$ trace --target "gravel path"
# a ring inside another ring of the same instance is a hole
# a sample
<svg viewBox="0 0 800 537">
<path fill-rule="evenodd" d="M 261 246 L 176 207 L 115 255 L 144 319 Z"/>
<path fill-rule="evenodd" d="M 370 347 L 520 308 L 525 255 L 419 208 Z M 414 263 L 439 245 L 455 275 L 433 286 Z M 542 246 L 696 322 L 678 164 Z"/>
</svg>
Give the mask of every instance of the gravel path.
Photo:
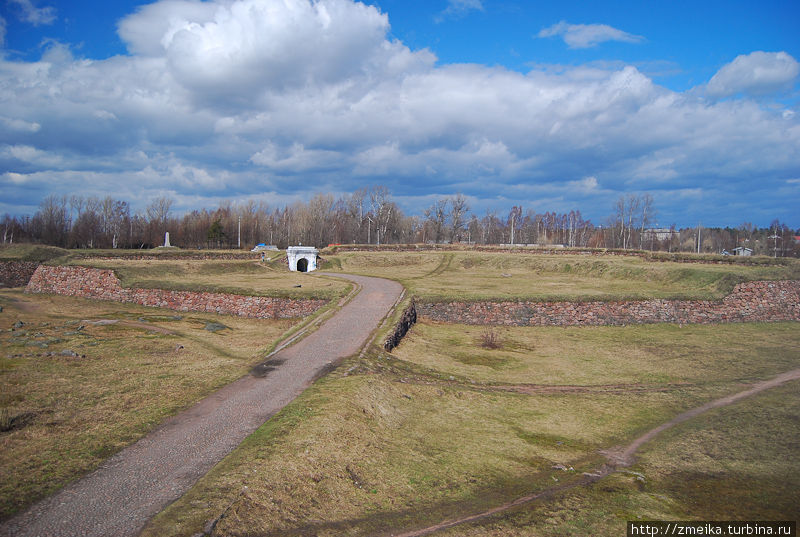
<svg viewBox="0 0 800 537">
<path fill-rule="evenodd" d="M 148 435 L 111 458 L 97 470 L 4 523 L 0 528 L 0 535 L 69 537 L 74 536 L 135 536 L 150 518 L 180 496 L 213 466 L 231 451 L 248 435 L 301 393 L 328 364 L 358 351 L 401 294 L 402 286 L 395 282 L 376 278 L 339 274 L 332 275 L 356 282 L 362 290 L 335 315 L 314 332 L 275 355 L 272 359 L 284 362 L 261 379 L 248 374 L 169 420 Z"/>
</svg>

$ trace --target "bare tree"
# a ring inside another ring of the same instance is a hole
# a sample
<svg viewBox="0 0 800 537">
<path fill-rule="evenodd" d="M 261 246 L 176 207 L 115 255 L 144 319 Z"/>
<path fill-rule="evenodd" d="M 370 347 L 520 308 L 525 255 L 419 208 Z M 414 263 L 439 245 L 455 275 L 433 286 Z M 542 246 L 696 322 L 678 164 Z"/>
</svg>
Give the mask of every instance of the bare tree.
<svg viewBox="0 0 800 537">
<path fill-rule="evenodd" d="M 444 233 L 447 216 L 447 210 L 448 200 L 444 198 L 439 198 L 427 209 L 424 211 L 424 215 L 432 233 L 432 237 L 430 237 L 434 243 L 440 243 L 444 238 Z"/>
<path fill-rule="evenodd" d="M 466 198 L 461 194 L 459 193 L 449 199 L 450 208 L 449 216 L 450 222 L 450 231 L 451 241 L 455 243 L 461 240 L 467 213 L 469 212 L 469 207 Z"/>
<path fill-rule="evenodd" d="M 377 235 L 377 244 L 380 245 L 381 235 L 386 236 L 388 232 L 389 225 L 392 220 L 392 214 L 396 208 L 395 204 L 391 201 L 391 195 L 387 187 L 380 185 L 369 188 L 369 193 L 371 213 L 374 215 Z"/>
</svg>

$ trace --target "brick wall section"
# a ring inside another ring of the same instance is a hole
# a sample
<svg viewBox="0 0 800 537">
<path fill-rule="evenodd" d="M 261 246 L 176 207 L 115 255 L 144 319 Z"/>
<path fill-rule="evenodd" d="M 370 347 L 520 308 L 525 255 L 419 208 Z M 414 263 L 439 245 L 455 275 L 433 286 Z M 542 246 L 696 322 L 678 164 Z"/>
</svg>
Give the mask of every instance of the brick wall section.
<svg viewBox="0 0 800 537">
<path fill-rule="evenodd" d="M 208 292 L 176 291 L 157 289 L 131 289 L 123 288 L 112 270 L 74 266 L 62 267 L 40 265 L 27 284 L 26 292 L 37 293 L 46 293 L 122 302 L 130 302 L 142 305 L 160 307 L 181 311 L 193 311 L 217 313 L 258 318 L 295 318 L 308 316 L 326 304 L 326 300 L 260 297 Z"/>
<path fill-rule="evenodd" d="M 443 322 L 480 325 L 545 326 L 587 326 L 667 323 L 699 323 L 800 321 L 800 281 L 754 281 L 737 285 L 732 293 L 720 301 L 656 300 L 617 302 L 477 302 L 417 303 L 417 313 L 421 317 Z"/>
<path fill-rule="evenodd" d="M 14 261 L 8 261 L 4 262 L 0 262 L 0 287 L 25 287 L 28 283 L 39 264 L 36 262 Z"/>
</svg>

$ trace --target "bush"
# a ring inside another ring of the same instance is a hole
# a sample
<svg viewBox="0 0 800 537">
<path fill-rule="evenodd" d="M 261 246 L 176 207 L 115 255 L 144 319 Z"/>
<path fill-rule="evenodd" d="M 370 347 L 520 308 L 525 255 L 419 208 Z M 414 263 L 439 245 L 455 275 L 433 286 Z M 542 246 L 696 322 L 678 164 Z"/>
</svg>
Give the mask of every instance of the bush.
<svg viewBox="0 0 800 537">
<path fill-rule="evenodd" d="M 487 328 L 480 334 L 480 346 L 487 349 L 499 349 L 502 345 L 499 336 L 496 331 L 492 328 Z"/>
</svg>

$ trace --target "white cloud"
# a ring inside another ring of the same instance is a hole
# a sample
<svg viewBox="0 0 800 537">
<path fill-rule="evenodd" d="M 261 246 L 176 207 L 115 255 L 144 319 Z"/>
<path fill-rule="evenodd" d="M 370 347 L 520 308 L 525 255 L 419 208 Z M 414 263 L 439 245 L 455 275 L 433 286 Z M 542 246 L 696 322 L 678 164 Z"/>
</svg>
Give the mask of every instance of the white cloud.
<svg viewBox="0 0 800 537">
<path fill-rule="evenodd" d="M 56 45 L 38 62 L 0 61 L 0 157 L 4 171 L 21 175 L 0 175 L 0 192 L 30 197 L 42 192 L 64 193 L 91 187 L 133 202 L 157 189 L 180 199 L 217 201 L 224 196 L 252 197 L 268 191 L 286 197 L 322 189 L 348 192 L 369 183 L 384 183 L 399 196 L 414 199 L 450 189 L 489 201 L 507 191 L 568 202 L 571 196 L 592 196 L 604 212 L 618 192 L 651 188 L 711 191 L 710 200 L 782 185 L 800 173 L 800 117 L 749 100 L 709 101 L 696 92 L 676 93 L 659 86 L 637 68 L 620 63 L 534 69 L 527 74 L 474 64 L 438 65 L 429 50 L 415 51 L 388 37 L 388 18 L 375 8 L 346 0 L 224 0 L 200 2 L 166 0 L 145 6 L 119 24 L 132 55 L 94 61 L 77 59 Z"/>
<path fill-rule="evenodd" d="M 427 51 L 412 53 L 400 43 L 385 40 L 389 28 L 388 17 L 373 7 L 347 0 L 322 0 L 315 2 L 304 0 L 246 0 L 197 3 L 178 0 L 169 0 L 146 6 L 120 23 L 120 34 L 134 53 L 166 59 L 169 72 L 176 81 L 201 101 L 218 105 L 237 106 L 257 104 L 259 98 L 285 89 L 339 83 L 350 84 L 354 77 L 383 75 L 431 65 L 434 59 Z"/>
<path fill-rule="evenodd" d="M 35 26 L 45 25 L 49 25 L 54 23 L 57 17 L 55 8 L 49 6 L 40 8 L 36 7 L 31 0 L 8 0 L 8 3 L 17 5 L 20 10 L 20 20 L 27 22 Z"/>
<path fill-rule="evenodd" d="M 722 67 L 711 79 L 706 87 L 706 92 L 709 96 L 719 98 L 741 93 L 753 95 L 763 95 L 790 88 L 800 72 L 800 64 L 790 55 L 785 52 L 770 53 L 770 52 L 757 51 L 746 55 L 737 56 L 732 62 Z"/>
<path fill-rule="evenodd" d="M 484 7 L 481 0 L 448 0 L 447 6 L 439 15 L 436 20 L 440 22 L 448 17 L 461 17 L 472 11 L 483 11 Z"/>
<path fill-rule="evenodd" d="M 7 31 L 7 27 L 6 20 L 2 17 L 0 17 L 0 47 L 3 47 L 5 44 L 5 39 Z"/>
<path fill-rule="evenodd" d="M 607 41 L 618 41 L 632 43 L 638 43 L 644 41 L 644 37 L 628 33 L 604 24 L 570 24 L 565 21 L 560 22 L 542 30 L 537 35 L 537 37 L 544 38 L 548 37 L 561 36 L 567 45 L 571 48 L 590 48 Z"/>
</svg>

